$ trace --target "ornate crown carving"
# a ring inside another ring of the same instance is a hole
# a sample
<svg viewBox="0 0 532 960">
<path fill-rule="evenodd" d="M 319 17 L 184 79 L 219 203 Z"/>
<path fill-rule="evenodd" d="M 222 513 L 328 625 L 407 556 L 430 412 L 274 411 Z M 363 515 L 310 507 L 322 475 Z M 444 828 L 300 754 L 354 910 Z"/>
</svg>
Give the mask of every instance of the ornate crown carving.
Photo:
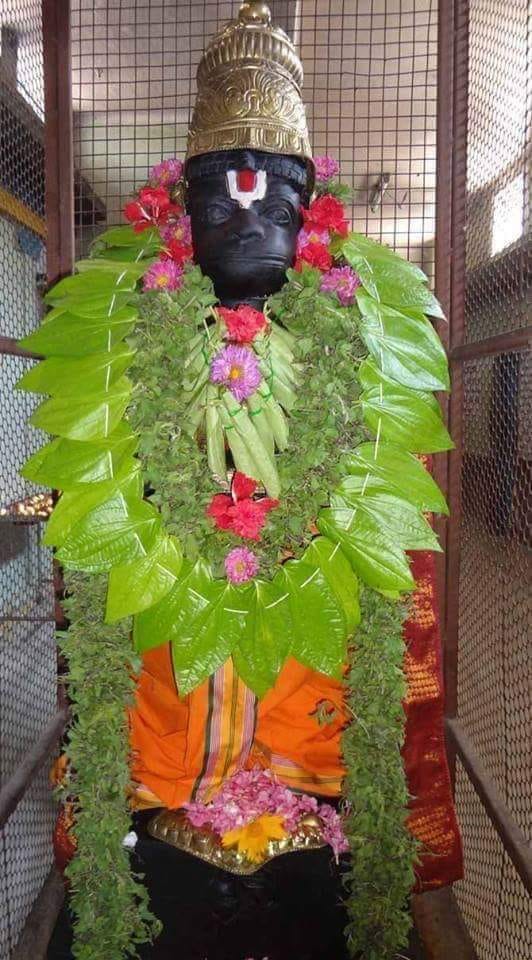
<svg viewBox="0 0 532 960">
<path fill-rule="evenodd" d="M 299 156 L 307 160 L 309 178 L 313 180 L 313 166 L 304 105 L 301 96 L 302 66 L 292 41 L 283 30 L 271 25 L 271 15 L 267 4 L 256 0 L 249 0 L 241 5 L 237 20 L 230 23 L 214 39 L 205 51 L 197 72 L 198 94 L 188 138 L 187 158 L 216 151 L 249 148 L 274 153 Z"/>
</svg>

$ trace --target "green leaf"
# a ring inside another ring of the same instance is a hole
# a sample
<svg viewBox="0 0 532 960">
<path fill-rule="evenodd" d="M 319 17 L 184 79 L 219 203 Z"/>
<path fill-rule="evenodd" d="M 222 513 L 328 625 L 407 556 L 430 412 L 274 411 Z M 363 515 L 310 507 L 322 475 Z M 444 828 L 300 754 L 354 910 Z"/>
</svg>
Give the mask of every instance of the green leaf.
<svg viewBox="0 0 532 960">
<path fill-rule="evenodd" d="M 185 696 L 217 670 L 228 658 L 240 640 L 246 627 L 247 607 L 244 597 L 245 589 L 235 587 L 226 581 L 213 581 L 208 573 L 194 580 L 183 596 L 185 618 L 178 636 L 174 636 L 171 642 L 171 655 L 180 695 Z M 192 594 L 199 592 L 209 603 L 195 616 L 197 598 Z"/>
<path fill-rule="evenodd" d="M 359 325 L 360 333 L 368 349 L 383 372 L 399 383 L 416 389 L 433 390 L 449 390 L 449 376 L 446 356 L 442 344 L 432 326 L 422 313 L 399 311 L 376 301 L 368 293 L 359 291 L 357 295 L 357 302 L 363 317 Z"/>
<path fill-rule="evenodd" d="M 368 474 L 372 485 L 378 480 L 381 484 L 380 489 L 387 489 L 398 494 L 422 510 L 448 514 L 448 508 L 444 497 L 430 474 L 415 456 L 391 444 L 380 442 L 377 447 L 374 443 L 365 443 L 358 446 L 352 455 L 343 462 L 350 475 L 343 482 L 352 493 L 359 492 L 367 485 Z"/>
<path fill-rule="evenodd" d="M 340 484 L 337 496 L 331 497 L 331 506 L 335 515 L 343 513 L 349 518 L 354 516 L 353 523 L 354 528 L 364 515 L 373 520 L 385 536 L 398 546 L 406 550 L 425 550 L 442 551 L 434 532 L 419 509 L 406 500 L 388 492 L 366 490 L 363 495 L 350 491 L 348 480 Z"/>
<path fill-rule="evenodd" d="M 60 546 L 66 542 L 71 532 L 86 514 L 96 506 L 111 498 L 119 489 L 126 499 L 131 499 L 142 496 L 141 465 L 139 461 L 124 459 L 121 464 L 116 476 L 101 483 L 87 484 L 64 492 L 59 499 L 47 523 L 43 542 L 50 546 Z"/>
<path fill-rule="evenodd" d="M 105 622 L 113 622 L 126 616 L 137 613 L 150 607 L 159 602 L 173 587 L 176 583 L 182 567 L 182 554 L 177 539 L 161 534 L 149 552 L 131 563 L 112 568 L 109 576 Z"/>
<path fill-rule="evenodd" d="M 152 227 L 140 232 L 135 231 L 133 227 L 124 225 L 112 228 L 99 235 L 95 240 L 93 246 L 94 248 L 109 247 L 127 247 L 133 248 L 139 253 L 143 253 L 147 256 L 153 254 L 162 248 L 162 241 L 158 231 Z"/>
<path fill-rule="evenodd" d="M 327 581 L 329 586 L 338 600 L 345 617 L 348 635 L 352 635 L 360 620 L 360 610 L 358 596 L 358 582 L 349 563 L 338 545 L 323 537 L 316 537 L 311 543 L 302 557 L 303 562 L 319 566 Z"/>
<path fill-rule="evenodd" d="M 418 453 L 429 453 L 451 449 L 454 445 L 442 421 L 440 412 L 421 394 L 404 387 L 383 384 L 366 390 L 361 394 L 360 399 L 365 423 L 374 433 L 404 449 Z"/>
<path fill-rule="evenodd" d="M 293 636 L 291 652 L 296 659 L 308 667 L 337 678 L 341 677 L 342 664 L 345 662 L 347 629 L 343 611 L 319 565 L 298 561 L 288 560 L 273 581 L 288 591 L 293 628 Z"/>
<path fill-rule="evenodd" d="M 112 273 L 99 270 L 95 262 L 91 262 L 92 269 L 82 273 L 66 277 L 58 282 L 44 297 L 44 303 L 51 305 L 67 305 L 77 301 L 106 299 L 111 298 L 113 294 L 131 292 L 135 290 L 137 279 L 127 274 L 118 278 Z"/>
<path fill-rule="evenodd" d="M 280 487 L 276 465 L 273 458 L 266 449 L 246 410 L 233 398 L 229 391 L 225 391 L 222 396 L 224 407 L 224 424 L 227 441 L 235 458 L 235 467 L 258 481 L 263 483 L 269 496 L 276 499 L 279 495 Z"/>
<path fill-rule="evenodd" d="M 56 396 L 73 396 L 105 390 L 119 378 L 131 363 L 136 352 L 123 343 L 118 343 L 109 351 L 80 358 L 51 357 L 41 362 L 29 370 L 16 385 L 17 389 Z"/>
<path fill-rule="evenodd" d="M 284 583 L 254 580 L 249 587 L 239 598 L 239 603 L 247 609 L 245 627 L 233 652 L 233 659 L 237 672 L 246 685 L 259 697 L 263 696 L 273 687 L 290 649 L 293 630 L 290 611 L 288 592 Z"/>
<path fill-rule="evenodd" d="M 383 535 L 380 525 L 367 515 L 357 516 L 355 525 L 350 523 L 351 518 L 344 513 L 339 514 L 328 507 L 320 512 L 317 522 L 318 529 L 327 537 L 340 545 L 357 575 L 367 584 L 377 590 L 410 591 L 416 586 L 404 551 Z"/>
<path fill-rule="evenodd" d="M 411 395 L 413 388 L 408 388 L 398 384 L 396 380 L 385 373 L 378 367 L 373 358 L 367 357 L 360 365 L 358 371 L 358 378 L 363 389 L 369 389 L 373 387 L 380 387 L 381 385 L 395 389 L 404 390 L 407 395 Z M 437 399 L 432 392 L 419 390 L 415 390 L 415 395 L 419 397 L 437 414 L 441 416 L 441 409 Z"/>
<path fill-rule="evenodd" d="M 419 268 L 400 257 L 384 245 L 378 244 L 359 234 L 351 234 L 339 247 L 339 251 L 358 274 L 364 287 L 371 296 L 378 300 L 398 309 L 413 309 L 429 315 L 444 319 L 443 313 L 437 300 L 425 284 L 426 278 L 423 272 Z"/>
<path fill-rule="evenodd" d="M 127 406 L 131 395 L 132 385 L 126 377 L 121 377 L 106 393 L 84 394 L 79 397 L 59 397 L 46 400 L 36 409 L 30 418 L 30 423 L 50 433 L 74 440 L 95 440 L 107 437 L 115 430 Z"/>
<path fill-rule="evenodd" d="M 102 257 L 98 257 L 97 262 L 93 259 L 83 259 L 76 262 L 76 269 L 82 276 L 89 272 L 102 271 L 102 273 L 110 275 L 114 280 L 115 284 L 122 284 L 122 280 L 127 280 L 137 282 L 147 270 L 148 266 L 147 262 L 125 261 L 121 262 L 113 259 L 107 259 Z"/>
<path fill-rule="evenodd" d="M 22 476 L 36 483 L 62 490 L 66 490 L 79 484 L 89 484 L 96 483 L 114 478 L 124 458 L 132 455 L 138 444 L 138 439 L 124 423 L 120 423 L 115 431 L 107 439 L 89 442 L 75 441 L 59 438 L 46 445 L 38 451 L 26 462 L 21 471 Z"/>
<path fill-rule="evenodd" d="M 209 567 L 202 559 L 192 567 L 185 561 L 183 565 L 183 574 L 175 586 L 161 602 L 136 616 L 134 626 L 134 636 L 135 648 L 142 653 L 170 640 L 172 660 L 178 682 L 179 694 L 184 696 L 215 671 L 229 657 L 245 626 L 247 609 L 241 598 L 241 592 L 226 581 L 212 579 Z"/>
<path fill-rule="evenodd" d="M 106 572 L 116 565 L 123 564 L 145 555 L 151 548 L 159 532 L 161 525 L 161 518 L 153 506 L 145 502 L 128 502 L 121 492 L 117 492 L 113 497 L 86 514 L 73 530 L 67 541 L 57 553 L 57 559 L 67 567 L 90 572 Z"/>
<path fill-rule="evenodd" d="M 20 345 L 25 349 L 47 356 L 83 356 L 87 354 L 110 350 L 117 343 L 125 338 L 132 330 L 137 317 L 137 311 L 131 307 L 125 307 L 108 316 L 93 319 L 76 316 L 68 312 L 63 312 L 20 341 Z"/>
</svg>

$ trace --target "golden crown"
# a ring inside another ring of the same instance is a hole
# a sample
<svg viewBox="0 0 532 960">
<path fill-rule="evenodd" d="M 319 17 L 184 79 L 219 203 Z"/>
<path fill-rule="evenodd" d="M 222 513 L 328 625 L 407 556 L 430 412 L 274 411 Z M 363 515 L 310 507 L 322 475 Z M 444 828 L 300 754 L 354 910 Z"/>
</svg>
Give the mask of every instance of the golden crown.
<svg viewBox="0 0 532 960">
<path fill-rule="evenodd" d="M 301 95 L 303 69 L 293 43 L 283 30 L 272 26 L 269 6 L 258 0 L 249 0 L 241 5 L 237 20 L 229 23 L 210 43 L 202 58 L 197 72 L 198 94 L 188 137 L 187 159 L 214 151 L 249 148 L 274 153 L 301 157 L 307 161 L 311 179 L 313 175 L 312 155 L 304 106 Z"/>
</svg>

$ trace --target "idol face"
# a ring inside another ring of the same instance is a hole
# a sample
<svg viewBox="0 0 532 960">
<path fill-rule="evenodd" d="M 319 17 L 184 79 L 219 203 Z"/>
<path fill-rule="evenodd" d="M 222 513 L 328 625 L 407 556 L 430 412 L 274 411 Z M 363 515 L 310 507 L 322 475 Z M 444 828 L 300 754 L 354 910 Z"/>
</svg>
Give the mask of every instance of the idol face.
<svg viewBox="0 0 532 960">
<path fill-rule="evenodd" d="M 260 172 L 258 199 L 251 200 L 250 186 L 256 174 L 244 168 L 249 177 L 241 180 L 245 189 L 240 192 L 238 176 L 243 169 L 241 165 L 237 171 L 228 170 L 195 179 L 189 185 L 187 196 L 187 207 L 191 220 L 195 260 L 213 281 L 215 291 L 221 302 L 229 305 L 260 300 L 280 289 L 285 280 L 286 270 L 294 264 L 298 231 L 302 224 L 301 203 L 301 189 L 288 179 L 265 171 Z"/>
</svg>

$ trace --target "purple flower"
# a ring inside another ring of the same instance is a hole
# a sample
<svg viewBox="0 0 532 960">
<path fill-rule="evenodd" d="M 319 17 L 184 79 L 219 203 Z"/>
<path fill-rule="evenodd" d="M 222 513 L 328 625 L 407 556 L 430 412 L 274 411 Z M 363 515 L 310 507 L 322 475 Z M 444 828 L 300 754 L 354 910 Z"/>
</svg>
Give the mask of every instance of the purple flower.
<svg viewBox="0 0 532 960">
<path fill-rule="evenodd" d="M 328 246 L 330 242 L 330 232 L 326 229 L 321 229 L 314 227 L 309 222 L 298 232 L 296 254 L 298 257 L 303 250 L 311 243 L 316 243 Z"/>
<path fill-rule="evenodd" d="M 239 402 L 243 401 L 255 391 L 261 380 L 261 375 L 257 358 L 254 352 L 246 346 L 231 345 L 225 347 L 216 354 L 211 363 L 210 378 L 213 383 L 224 384 Z"/>
<path fill-rule="evenodd" d="M 150 169 L 149 179 L 151 186 L 160 186 L 169 187 L 175 185 L 181 178 L 183 171 L 183 162 L 176 158 L 161 161 Z"/>
<path fill-rule="evenodd" d="M 323 275 L 320 287 L 321 292 L 336 293 L 340 303 L 344 306 L 350 305 L 353 301 L 356 288 L 361 284 L 360 277 L 348 266 L 344 266 L 331 269 Z"/>
<path fill-rule="evenodd" d="M 313 157 L 315 168 L 317 182 L 323 183 L 338 175 L 340 168 L 337 160 L 327 155 Z"/>
<path fill-rule="evenodd" d="M 167 244 L 174 240 L 185 246 L 190 246 L 192 243 L 191 224 L 189 215 L 185 215 L 161 229 L 161 235 L 163 240 Z"/>
<path fill-rule="evenodd" d="M 183 268 L 172 260 L 165 260 L 156 262 L 150 266 L 143 278 L 143 290 L 173 291 L 178 290 L 181 286 L 183 282 Z"/>
<path fill-rule="evenodd" d="M 246 547 L 235 547 L 226 557 L 224 563 L 225 568 L 228 579 L 234 583 L 243 583 L 252 578 L 258 571 L 259 567 L 259 563 L 255 555 Z"/>
</svg>

